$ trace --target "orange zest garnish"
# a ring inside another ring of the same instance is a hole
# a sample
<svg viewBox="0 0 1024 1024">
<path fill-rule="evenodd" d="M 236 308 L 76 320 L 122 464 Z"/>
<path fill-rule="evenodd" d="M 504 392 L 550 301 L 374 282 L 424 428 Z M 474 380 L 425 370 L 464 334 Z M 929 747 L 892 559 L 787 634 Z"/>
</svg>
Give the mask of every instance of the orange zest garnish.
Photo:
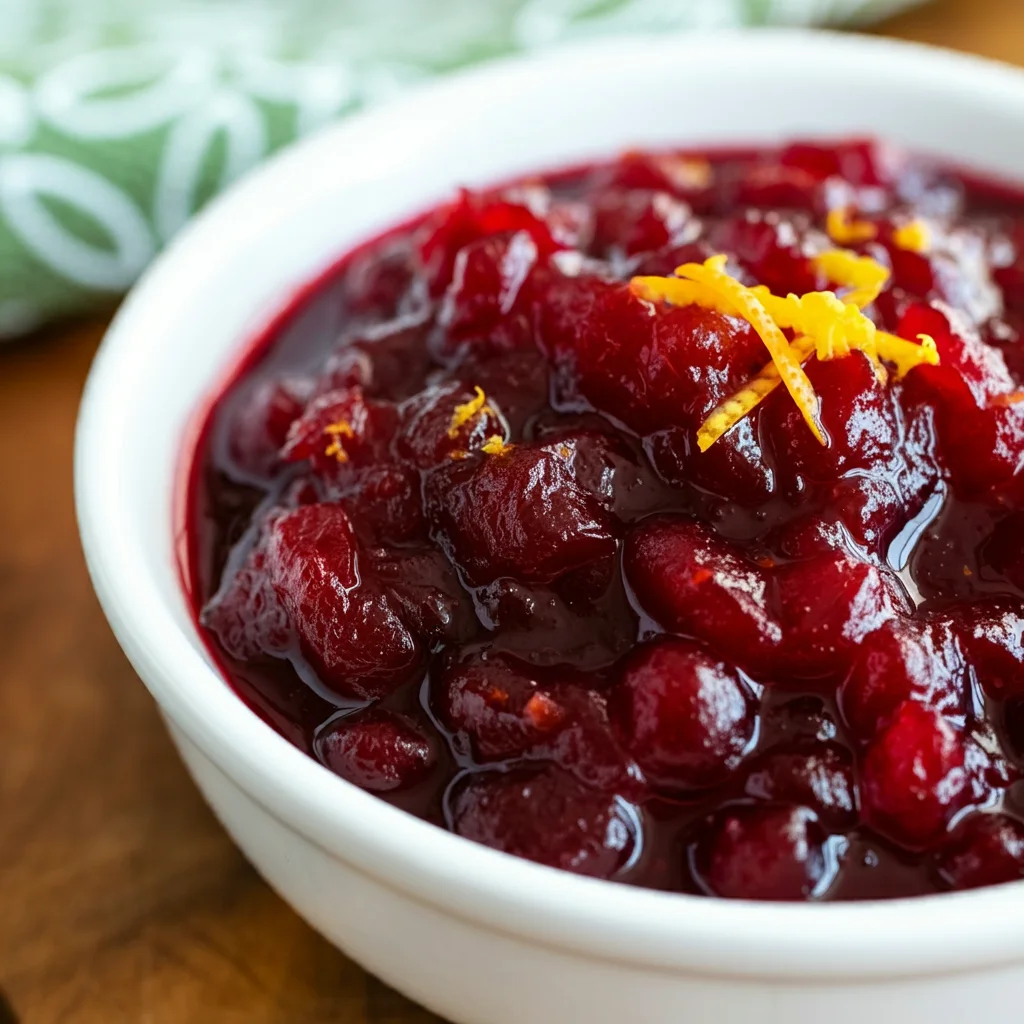
<svg viewBox="0 0 1024 1024">
<path fill-rule="evenodd" d="M 872 240 L 878 236 L 877 227 L 872 222 L 853 218 L 849 207 L 841 207 L 830 210 L 827 216 L 826 229 L 832 240 L 841 245 L 855 244 Z"/>
<path fill-rule="evenodd" d="M 695 570 L 691 576 L 691 581 L 693 585 L 699 585 L 713 578 L 714 572 L 707 568 L 703 567 Z"/>
<path fill-rule="evenodd" d="M 788 389 L 815 437 L 824 445 L 825 439 L 818 417 L 817 401 L 813 388 L 800 363 L 791 353 L 789 343 L 779 326 L 769 315 L 764 306 L 749 288 L 742 285 L 725 272 L 726 256 L 710 257 L 704 264 L 687 263 L 676 269 L 677 276 L 694 282 L 720 294 L 739 316 L 748 321 L 763 341 L 777 369 L 782 382 Z"/>
<path fill-rule="evenodd" d="M 352 426 L 345 420 L 325 426 L 323 434 L 332 439 L 323 451 L 326 457 L 335 457 L 340 464 L 349 461 L 349 456 L 342 443 L 341 437 L 350 438 L 355 436 Z"/>
<path fill-rule="evenodd" d="M 883 360 L 894 367 L 898 379 L 920 364 L 936 365 L 940 360 L 933 338 L 921 334 L 916 343 L 881 331 L 861 310 L 875 301 L 889 279 L 889 271 L 875 260 L 836 248 L 812 258 L 816 269 L 846 292 L 841 296 L 831 290 L 776 297 L 766 286 L 746 287 L 725 272 L 727 256 L 713 256 L 702 264 L 688 263 L 676 269 L 674 277 L 634 277 L 629 286 L 638 298 L 653 302 L 663 301 L 678 306 L 693 304 L 748 321 L 769 350 L 771 361 L 746 385 L 712 411 L 697 431 L 698 448 L 704 452 L 779 386 L 785 385 L 814 435 L 822 445 L 827 444 L 819 417 L 818 398 L 802 366 L 813 353 L 820 360 L 840 359 L 858 349 L 873 363 L 880 385 L 889 379 Z M 795 339 L 790 343 L 783 331 L 792 331 Z"/>
<path fill-rule="evenodd" d="M 456 406 L 453 413 L 448 433 L 449 439 L 455 439 L 462 427 L 480 414 L 488 411 L 486 393 L 477 385 L 474 389 L 474 397 L 467 402 Z"/>
<path fill-rule="evenodd" d="M 931 233 L 927 223 L 917 218 L 895 230 L 893 234 L 893 241 L 899 248 L 919 253 L 925 251 L 930 247 Z"/>
<path fill-rule="evenodd" d="M 506 443 L 500 435 L 492 435 L 481 447 L 481 451 L 488 455 L 501 456 L 507 453 L 513 446 Z"/>
</svg>

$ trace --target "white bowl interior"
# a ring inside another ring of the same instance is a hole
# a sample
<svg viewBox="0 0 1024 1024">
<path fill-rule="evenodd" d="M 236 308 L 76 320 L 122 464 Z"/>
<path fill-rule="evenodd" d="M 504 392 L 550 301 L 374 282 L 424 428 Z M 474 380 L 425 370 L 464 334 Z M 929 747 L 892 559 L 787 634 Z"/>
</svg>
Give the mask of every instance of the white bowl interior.
<svg viewBox="0 0 1024 1024">
<path fill-rule="evenodd" d="M 568 877 L 469 845 L 393 810 L 336 779 L 272 733 L 233 696 L 213 669 L 194 628 L 177 574 L 172 499 L 183 443 L 198 408 L 255 330 L 286 303 L 288 295 L 359 241 L 448 195 L 459 184 L 479 185 L 641 146 L 757 143 L 795 136 L 876 135 L 1009 177 L 1024 177 L 1024 75 L 974 60 L 875 40 L 781 32 L 597 44 L 472 72 L 327 131 L 272 161 L 200 217 L 153 267 L 122 309 L 100 352 L 85 398 L 77 450 L 77 497 L 85 547 L 99 595 L 123 646 L 163 707 L 190 737 L 257 798 L 315 841 L 427 899 L 443 899 L 458 912 L 610 957 L 731 970 L 741 956 L 750 971 L 788 973 L 929 971 L 1009 958 L 1024 952 L 1024 887 L 874 906 L 768 907 L 669 896 Z"/>
</svg>

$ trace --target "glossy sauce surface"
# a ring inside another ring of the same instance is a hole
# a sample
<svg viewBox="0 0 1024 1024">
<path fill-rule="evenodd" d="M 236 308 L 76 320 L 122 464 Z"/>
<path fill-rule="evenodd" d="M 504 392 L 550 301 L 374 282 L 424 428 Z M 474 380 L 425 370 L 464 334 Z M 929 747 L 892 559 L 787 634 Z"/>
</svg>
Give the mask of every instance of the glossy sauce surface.
<svg viewBox="0 0 1024 1024">
<path fill-rule="evenodd" d="M 393 804 L 468 837 L 554 866 L 636 884 L 726 897 L 840 899 L 900 896 L 1009 880 L 1023 875 L 1024 618 L 1024 348 L 1019 333 L 1024 302 L 1024 196 L 867 142 L 727 154 L 639 154 L 481 194 L 466 194 L 351 255 L 298 299 L 253 345 L 250 360 L 214 403 L 194 458 L 188 527 L 190 593 L 212 651 L 241 698 L 296 746 Z M 707 309 L 641 302 L 627 282 L 722 252 L 734 277 L 782 295 L 828 289 L 811 258 L 830 247 L 828 211 L 839 209 L 873 226 L 873 238 L 845 244 L 891 269 L 890 283 L 867 312 L 879 327 L 908 339 L 934 337 L 941 361 L 881 383 L 863 354 L 806 364 L 830 443 L 820 446 L 781 387 L 703 454 L 694 441 L 702 419 L 764 367 L 768 352 L 748 322 Z M 897 244 L 898 228 L 923 219 L 929 234 L 923 253 Z"/>
</svg>

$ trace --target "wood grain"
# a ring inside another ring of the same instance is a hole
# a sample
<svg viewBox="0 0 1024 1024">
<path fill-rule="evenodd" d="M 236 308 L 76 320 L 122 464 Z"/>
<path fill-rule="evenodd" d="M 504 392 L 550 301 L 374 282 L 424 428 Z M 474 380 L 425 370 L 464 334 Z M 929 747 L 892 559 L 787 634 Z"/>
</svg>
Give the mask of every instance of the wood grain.
<svg viewBox="0 0 1024 1024">
<path fill-rule="evenodd" d="M 424 1024 L 435 1019 L 369 977 L 305 926 L 256 876 L 207 811 L 172 751 L 154 708 L 107 629 L 86 577 L 75 530 L 71 493 L 72 436 L 79 394 L 103 325 L 98 323 L 54 330 L 0 351 L 0 901 L 0 1024 L 19 1019 L 28 1024 L 146 1022 L 344 1022 L 348 1024 Z M 888 23 L 883 31 L 1024 63 L 1024 2 L 1020 0 L 940 0 Z"/>
</svg>

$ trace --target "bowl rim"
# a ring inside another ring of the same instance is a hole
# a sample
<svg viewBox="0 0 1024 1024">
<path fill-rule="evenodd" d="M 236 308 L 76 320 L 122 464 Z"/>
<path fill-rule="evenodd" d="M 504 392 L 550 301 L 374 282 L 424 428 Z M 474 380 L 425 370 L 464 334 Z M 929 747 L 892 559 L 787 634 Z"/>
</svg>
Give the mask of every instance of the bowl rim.
<svg viewBox="0 0 1024 1024">
<path fill-rule="evenodd" d="M 98 352 L 84 392 L 76 437 L 74 494 L 83 547 L 94 586 L 120 644 L 166 714 L 213 763 L 276 819 L 337 859 L 409 898 L 506 936 L 580 956 L 651 969 L 774 979 L 889 978 L 955 972 L 1007 964 L 1024 956 L 1024 881 L 970 892 L 851 904 L 793 905 L 721 900 L 648 890 L 569 875 L 476 845 L 396 809 L 336 777 L 272 730 L 236 696 L 201 653 L 201 641 L 177 626 L 154 580 L 130 568 L 141 561 L 130 523 L 144 511 L 125 498 L 131 485 L 118 470 L 117 437 L 127 424 L 123 397 L 142 367 L 139 340 L 151 320 L 174 305 L 179 286 L 216 263 L 220 227 L 259 210 L 262 196 L 342 140 L 355 147 L 383 127 L 457 101 L 465 89 L 513 89 L 519 78 L 557 64 L 562 75 L 578 72 L 613 55 L 623 66 L 650 59 L 683 59 L 696 48 L 754 60 L 765 54 L 813 49 L 839 65 L 864 58 L 889 62 L 896 80 L 953 81 L 977 96 L 978 103 L 1024 105 L 1024 71 L 970 56 L 888 39 L 789 29 L 592 41 L 493 62 L 449 76 L 372 110 L 360 113 L 279 153 L 214 202 L 184 230 L 146 273 L 119 310 Z"/>
</svg>

